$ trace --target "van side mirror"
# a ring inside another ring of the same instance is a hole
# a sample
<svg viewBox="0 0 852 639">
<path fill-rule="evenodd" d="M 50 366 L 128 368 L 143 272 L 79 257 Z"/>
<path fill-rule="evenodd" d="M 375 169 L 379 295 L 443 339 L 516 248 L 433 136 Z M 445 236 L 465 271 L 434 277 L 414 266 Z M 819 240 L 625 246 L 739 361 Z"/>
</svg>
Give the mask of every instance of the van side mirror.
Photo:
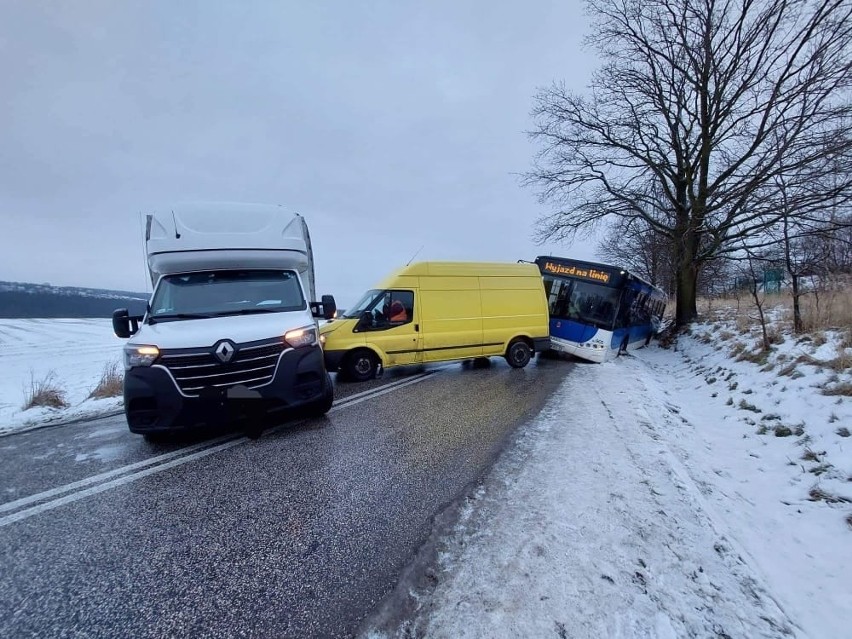
<svg viewBox="0 0 852 639">
<path fill-rule="evenodd" d="M 356 332 L 372 328 L 373 322 L 373 317 L 372 313 L 368 311 L 364 311 L 360 316 L 358 321 L 354 329 Z"/>
<path fill-rule="evenodd" d="M 112 323 L 114 332 L 117 337 L 127 339 L 138 331 L 138 324 L 141 317 L 130 316 L 127 309 L 118 309 L 113 312 Z"/>
</svg>

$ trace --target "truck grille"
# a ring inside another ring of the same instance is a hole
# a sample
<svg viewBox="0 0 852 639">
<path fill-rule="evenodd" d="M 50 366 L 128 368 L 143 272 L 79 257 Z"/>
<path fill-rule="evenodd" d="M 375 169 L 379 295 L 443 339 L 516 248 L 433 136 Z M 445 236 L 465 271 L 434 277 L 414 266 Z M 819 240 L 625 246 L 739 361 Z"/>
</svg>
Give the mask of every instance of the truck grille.
<svg viewBox="0 0 852 639">
<path fill-rule="evenodd" d="M 183 393 L 190 396 L 198 396 L 204 388 L 227 388 L 238 385 L 243 385 L 249 388 L 256 388 L 267 384 L 271 381 L 281 354 L 287 347 L 282 338 L 266 340 L 241 344 L 233 344 L 235 351 L 230 360 L 223 364 L 213 352 L 218 344 L 208 348 L 178 349 L 162 350 L 158 363 L 168 369 Z"/>
</svg>

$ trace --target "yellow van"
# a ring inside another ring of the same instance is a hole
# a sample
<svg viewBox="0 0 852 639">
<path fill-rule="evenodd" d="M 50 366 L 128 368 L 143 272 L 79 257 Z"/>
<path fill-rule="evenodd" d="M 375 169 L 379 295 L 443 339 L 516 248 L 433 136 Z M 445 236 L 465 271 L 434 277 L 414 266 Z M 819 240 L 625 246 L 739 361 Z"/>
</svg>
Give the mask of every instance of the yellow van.
<svg viewBox="0 0 852 639">
<path fill-rule="evenodd" d="M 534 354 L 550 347 L 548 307 L 540 271 L 535 264 L 444 262 L 423 262 L 405 266 L 369 292 L 340 318 L 332 320 L 320 328 L 326 366 L 331 371 L 339 371 L 350 380 L 363 381 L 375 377 L 384 368 L 422 363 L 504 356 L 511 366 L 522 369 Z"/>
</svg>

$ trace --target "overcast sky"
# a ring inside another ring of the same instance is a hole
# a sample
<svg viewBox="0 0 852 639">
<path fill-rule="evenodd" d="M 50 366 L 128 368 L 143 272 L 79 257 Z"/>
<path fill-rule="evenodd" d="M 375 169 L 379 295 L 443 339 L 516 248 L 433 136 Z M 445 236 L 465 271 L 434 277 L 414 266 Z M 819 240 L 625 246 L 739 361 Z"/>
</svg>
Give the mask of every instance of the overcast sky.
<svg viewBox="0 0 852 639">
<path fill-rule="evenodd" d="M 401 1 L 252 2 L 83 0 L 79 2 L 1 0 L 0 11 L 0 199 L 0 279 L 141 290 L 147 285 L 138 214 L 171 202 L 223 200 L 282 204 L 306 216 L 315 249 L 318 293 L 332 293 L 345 305 L 423 247 L 416 260 L 440 259 L 516 261 L 547 253 L 593 258 L 594 243 L 536 246 L 532 239 L 535 219 L 546 211 L 514 175 L 529 169 L 535 148 L 524 133 L 533 126 L 529 116 L 535 90 L 558 79 L 581 91 L 596 61 L 580 44 L 587 25 L 579 0 L 409 2 Z"/>
</svg>

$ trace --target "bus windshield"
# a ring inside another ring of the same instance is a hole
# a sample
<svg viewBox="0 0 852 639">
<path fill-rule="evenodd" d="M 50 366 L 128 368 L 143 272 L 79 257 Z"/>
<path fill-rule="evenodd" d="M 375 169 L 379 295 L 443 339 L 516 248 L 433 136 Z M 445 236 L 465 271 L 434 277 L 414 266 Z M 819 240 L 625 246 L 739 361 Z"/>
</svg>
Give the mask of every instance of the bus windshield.
<svg viewBox="0 0 852 639">
<path fill-rule="evenodd" d="M 614 322 L 620 294 L 619 289 L 592 283 L 551 276 L 544 276 L 545 288 L 547 294 L 551 319 L 568 319 L 605 328 L 611 329 Z"/>
</svg>

